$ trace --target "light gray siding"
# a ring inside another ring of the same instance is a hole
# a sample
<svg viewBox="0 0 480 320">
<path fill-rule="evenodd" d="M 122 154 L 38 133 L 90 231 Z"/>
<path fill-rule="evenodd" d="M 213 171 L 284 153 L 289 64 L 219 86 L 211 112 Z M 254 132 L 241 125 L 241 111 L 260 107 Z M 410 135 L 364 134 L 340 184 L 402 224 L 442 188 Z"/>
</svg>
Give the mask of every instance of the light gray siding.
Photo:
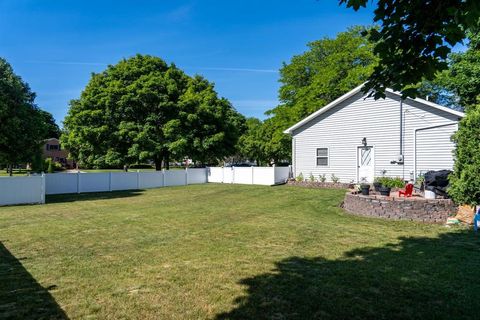
<svg viewBox="0 0 480 320">
<path fill-rule="evenodd" d="M 414 175 L 415 165 L 414 157 L 415 143 L 415 129 L 447 124 L 457 124 L 458 116 L 423 104 L 412 100 L 403 101 L 403 143 L 404 165 L 392 164 L 400 152 L 400 99 L 396 94 L 387 93 L 387 97 L 376 101 L 372 98 L 365 98 L 362 94 L 358 93 L 329 110 L 321 114 L 293 132 L 292 156 L 295 176 L 301 173 L 307 178 L 311 173 L 317 178 L 322 174 L 326 174 L 328 180 L 333 172 L 343 182 L 357 181 L 357 147 L 361 146 L 363 137 L 367 138 L 367 144 L 374 147 L 374 164 L 375 176 L 380 175 L 381 170 L 386 170 L 386 176 L 399 177 L 407 179 Z M 453 161 L 452 156 L 453 145 L 450 141 L 450 137 L 457 127 L 453 125 L 431 130 L 417 131 L 417 164 L 417 173 L 424 168 L 445 169 L 451 169 Z M 329 167 L 316 166 L 316 148 L 329 147 Z M 431 148 L 439 144 L 438 152 L 434 154 L 435 150 L 427 151 L 426 147 Z"/>
</svg>

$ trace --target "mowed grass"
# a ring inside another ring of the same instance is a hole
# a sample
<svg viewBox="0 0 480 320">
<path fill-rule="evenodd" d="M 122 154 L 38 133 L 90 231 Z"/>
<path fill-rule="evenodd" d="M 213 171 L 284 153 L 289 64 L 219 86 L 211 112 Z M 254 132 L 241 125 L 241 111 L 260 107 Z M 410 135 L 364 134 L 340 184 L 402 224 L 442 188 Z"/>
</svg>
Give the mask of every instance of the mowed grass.
<svg viewBox="0 0 480 320">
<path fill-rule="evenodd" d="M 477 318 L 480 307 L 479 298 L 480 242 L 472 231 L 460 228 L 450 229 L 443 226 L 355 217 L 346 213 L 339 207 L 345 191 L 296 188 L 287 186 L 271 187 L 209 184 L 115 193 L 71 195 L 49 197 L 47 205 L 0 207 L 0 318 L 150 319 L 324 319 Z"/>
</svg>

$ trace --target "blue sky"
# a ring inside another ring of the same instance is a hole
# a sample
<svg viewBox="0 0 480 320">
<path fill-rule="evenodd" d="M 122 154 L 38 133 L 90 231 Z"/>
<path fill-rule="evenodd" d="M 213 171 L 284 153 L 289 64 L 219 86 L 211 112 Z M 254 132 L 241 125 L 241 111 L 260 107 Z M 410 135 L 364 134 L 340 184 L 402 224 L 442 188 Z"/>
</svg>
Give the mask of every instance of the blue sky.
<svg viewBox="0 0 480 320">
<path fill-rule="evenodd" d="M 12 64 L 14 69 L 31 87 L 37 94 L 37 105 L 53 114 L 59 124 L 67 113 L 69 100 L 78 98 L 93 72 L 100 72 L 109 64 L 114 64 L 124 57 L 129 57 L 138 53 L 155 55 L 175 64 L 189 74 L 200 74 L 216 84 L 216 89 L 220 96 L 227 97 L 243 115 L 264 118 L 263 113 L 277 104 L 279 69 L 283 62 L 288 62 L 292 56 L 305 51 L 307 42 L 334 35 L 355 24 L 367 25 L 372 23 L 372 10 L 365 9 L 358 12 L 338 6 L 338 0 L 254 1 L 247 0 L 233 1 L 196 0 L 191 1 L 159 0 L 116 1 L 22 0 L 0 0 L 0 56 L 5 58 Z"/>
</svg>

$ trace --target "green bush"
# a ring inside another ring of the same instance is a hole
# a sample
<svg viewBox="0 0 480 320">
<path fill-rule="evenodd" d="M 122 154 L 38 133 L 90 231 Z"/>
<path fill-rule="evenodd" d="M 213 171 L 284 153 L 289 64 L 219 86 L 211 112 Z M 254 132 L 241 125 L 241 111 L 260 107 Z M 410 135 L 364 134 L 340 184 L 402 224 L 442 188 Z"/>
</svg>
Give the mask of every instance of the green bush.
<svg viewBox="0 0 480 320">
<path fill-rule="evenodd" d="M 323 183 L 326 182 L 326 175 L 324 174 L 320 175 L 319 176 L 319 181 Z"/>
<path fill-rule="evenodd" d="M 312 173 L 310 173 L 309 180 L 311 182 L 315 182 L 315 178 Z"/>
<path fill-rule="evenodd" d="M 301 173 L 296 177 L 296 181 L 299 182 L 305 181 L 304 180 L 304 178 L 302 173 Z"/>
<path fill-rule="evenodd" d="M 454 171 L 449 177 L 450 185 L 448 193 L 456 203 L 475 206 L 480 204 L 480 104 L 468 109 L 464 118 L 460 121 L 458 130 L 453 137 L 453 141 L 456 143 Z"/>
<path fill-rule="evenodd" d="M 374 181 L 380 183 L 383 187 L 394 188 L 403 188 L 405 185 L 405 183 L 403 179 L 399 177 L 392 178 L 390 177 L 380 177 Z"/>
</svg>

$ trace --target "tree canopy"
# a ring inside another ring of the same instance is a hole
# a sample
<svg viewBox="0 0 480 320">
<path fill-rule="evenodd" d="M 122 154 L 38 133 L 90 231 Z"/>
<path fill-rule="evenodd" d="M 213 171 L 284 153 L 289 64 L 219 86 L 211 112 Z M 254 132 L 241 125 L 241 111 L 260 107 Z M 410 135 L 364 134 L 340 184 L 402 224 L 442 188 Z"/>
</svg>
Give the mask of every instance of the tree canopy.
<svg viewBox="0 0 480 320">
<path fill-rule="evenodd" d="M 35 95 L 27 84 L 19 76 L 15 74 L 10 64 L 4 59 L 0 57 L 0 163 L 8 164 L 10 167 L 14 164 L 26 163 L 31 161 L 35 154 L 39 152 L 39 146 L 45 136 L 46 130 L 44 114 L 38 108 L 34 103 Z"/>
<path fill-rule="evenodd" d="M 167 65 L 161 58 L 145 55 L 139 55 L 110 66 L 103 72 L 94 74 L 79 99 L 72 100 L 68 114 L 64 121 L 65 131 L 62 140 L 74 158 L 80 161 L 83 165 L 96 167 L 117 166 L 153 160 L 158 170 L 163 160 L 167 167 L 170 160 L 182 160 L 186 157 L 203 162 L 213 161 L 233 153 L 239 136 L 243 127 L 243 118 L 227 100 L 219 98 L 214 90 L 213 84 L 198 76 L 191 78 L 173 64 Z"/>
<path fill-rule="evenodd" d="M 373 53 L 373 45 L 361 34 L 365 29 L 361 27 L 352 27 L 348 31 L 340 33 L 334 38 L 325 38 L 308 44 L 309 50 L 300 55 L 294 56 L 288 64 L 284 63 L 280 71 L 280 79 L 281 85 L 279 96 L 281 104 L 275 108 L 266 112 L 271 117 L 265 121 L 262 130 L 264 141 L 263 149 L 268 158 L 278 161 L 290 158 L 291 150 L 291 139 L 282 132 L 295 123 L 367 80 L 377 63 L 377 59 Z"/>
<path fill-rule="evenodd" d="M 435 79 L 437 72 L 448 69 L 447 58 L 453 47 L 463 41 L 469 32 L 478 33 L 480 24 L 480 2 L 476 0 L 438 0 L 434 1 L 416 0 L 401 0 L 397 1 L 385 0 L 378 0 L 374 12 L 374 22 L 379 24 L 379 29 L 371 29 L 367 32 L 371 41 L 375 44 L 374 52 L 380 59 L 364 88 L 365 92 L 372 89 L 376 98 L 385 96 L 384 90 L 388 87 L 398 91 L 402 91 L 404 97 L 415 97 L 418 93 L 418 84 L 425 80 L 431 81 Z M 348 7 L 358 11 L 362 7 L 366 7 L 368 0 L 339 0 L 340 4 L 344 4 Z"/>
</svg>

